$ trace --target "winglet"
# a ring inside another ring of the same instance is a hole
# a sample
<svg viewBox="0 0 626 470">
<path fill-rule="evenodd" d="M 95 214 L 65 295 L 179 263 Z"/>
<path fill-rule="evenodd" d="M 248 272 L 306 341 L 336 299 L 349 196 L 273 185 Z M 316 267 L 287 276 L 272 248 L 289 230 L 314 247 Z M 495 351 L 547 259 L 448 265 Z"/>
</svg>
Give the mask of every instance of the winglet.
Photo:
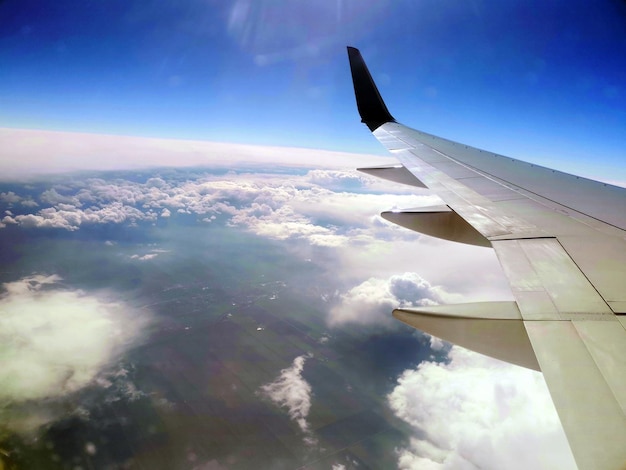
<svg viewBox="0 0 626 470">
<path fill-rule="evenodd" d="M 366 124 L 372 132 L 386 122 L 396 122 L 389 112 L 378 90 L 358 49 L 347 46 L 357 105 L 362 122 Z"/>
</svg>

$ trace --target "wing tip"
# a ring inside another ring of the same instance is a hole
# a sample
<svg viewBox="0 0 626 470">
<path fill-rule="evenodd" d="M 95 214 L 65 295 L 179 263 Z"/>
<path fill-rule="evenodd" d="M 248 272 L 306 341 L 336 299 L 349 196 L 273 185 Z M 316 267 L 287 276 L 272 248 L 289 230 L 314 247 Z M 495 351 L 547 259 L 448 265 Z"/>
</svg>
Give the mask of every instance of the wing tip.
<svg viewBox="0 0 626 470">
<path fill-rule="evenodd" d="M 357 48 L 348 45 L 347 47 L 357 106 L 362 122 L 366 124 L 372 132 L 386 122 L 396 122 L 388 110 L 365 63 L 360 52 Z"/>
</svg>

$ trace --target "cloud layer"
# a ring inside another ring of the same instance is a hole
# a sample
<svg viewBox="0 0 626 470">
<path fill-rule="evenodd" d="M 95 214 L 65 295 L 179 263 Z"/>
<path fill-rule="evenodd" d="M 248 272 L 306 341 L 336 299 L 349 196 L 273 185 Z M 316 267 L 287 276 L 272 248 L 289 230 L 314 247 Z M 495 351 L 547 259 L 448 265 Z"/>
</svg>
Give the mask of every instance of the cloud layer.
<svg viewBox="0 0 626 470">
<path fill-rule="evenodd" d="M 38 201 L 12 193 L 3 193 L 7 206 L 13 208 L 1 218 L 3 226 L 18 225 L 27 228 L 50 228 L 74 231 L 86 225 L 154 223 L 159 219 L 169 219 L 173 213 L 198 216 L 198 220 L 210 223 L 218 217 L 226 217 L 230 225 L 243 227 L 261 236 L 277 239 L 305 239 L 317 246 L 337 246 L 371 240 L 371 230 L 385 231 L 388 235 L 403 232 L 378 218 L 377 213 L 385 209 L 430 204 L 434 196 L 383 193 L 367 194 L 329 189 L 318 185 L 322 183 L 332 187 L 350 185 L 361 190 L 374 188 L 377 183 L 370 177 L 351 171 L 329 170 L 314 170 L 305 175 L 285 177 L 269 174 L 228 174 L 225 178 L 207 174 L 189 174 L 185 180 L 166 180 L 157 176 L 138 182 L 124 179 L 108 180 L 93 178 L 48 188 L 39 194 Z M 33 212 L 32 201 L 40 206 Z"/>
<path fill-rule="evenodd" d="M 0 128 L 0 172 L 3 180 L 22 178 L 26 176 L 84 170 L 130 170 L 143 168 L 207 166 L 229 168 L 245 165 L 263 165 L 274 164 L 305 167 L 315 166 L 325 168 L 356 167 L 363 163 L 363 159 L 388 160 L 383 157 L 370 157 L 342 152 L 296 148 L 248 145 L 201 141 L 163 139 L 22 129 Z"/>
<path fill-rule="evenodd" d="M 389 405 L 396 415 L 414 427 L 423 438 L 412 438 L 409 447 L 397 449 L 400 469 L 521 469 L 577 469 L 543 377 L 540 373 L 495 360 L 453 345 L 449 353 L 450 363 L 423 362 L 414 370 L 406 370 L 398 379 L 398 384 L 388 396 Z"/>
</svg>

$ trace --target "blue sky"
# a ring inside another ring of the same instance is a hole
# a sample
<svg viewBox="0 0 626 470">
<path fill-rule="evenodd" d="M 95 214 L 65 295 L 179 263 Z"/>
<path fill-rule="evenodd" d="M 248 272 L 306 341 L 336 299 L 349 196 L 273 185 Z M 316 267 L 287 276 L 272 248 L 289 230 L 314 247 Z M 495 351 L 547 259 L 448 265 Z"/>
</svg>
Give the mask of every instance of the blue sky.
<svg viewBox="0 0 626 470">
<path fill-rule="evenodd" d="M 0 3 L 0 126 L 305 147 L 386 155 L 384 149 L 370 136 L 356 114 L 345 45 L 359 46 L 393 115 L 403 123 L 422 130 L 520 158 L 592 176 L 626 180 L 623 165 L 626 142 L 626 5 L 616 1 L 583 2 L 381 1 L 276 1 L 261 0 L 168 2 L 163 0 L 98 2 L 11 0 Z"/>
</svg>

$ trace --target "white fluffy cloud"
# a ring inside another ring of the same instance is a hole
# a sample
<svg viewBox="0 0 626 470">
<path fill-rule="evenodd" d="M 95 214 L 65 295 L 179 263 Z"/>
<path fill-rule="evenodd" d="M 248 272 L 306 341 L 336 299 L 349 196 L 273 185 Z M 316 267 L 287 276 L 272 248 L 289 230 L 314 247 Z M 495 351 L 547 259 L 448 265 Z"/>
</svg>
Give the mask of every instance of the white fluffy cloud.
<svg viewBox="0 0 626 470">
<path fill-rule="evenodd" d="M 577 469 L 542 375 L 537 372 L 509 364 L 454 346 L 449 352 L 450 363 L 423 362 L 414 370 L 406 370 L 398 379 L 398 384 L 388 396 L 388 402 L 395 414 L 415 428 L 420 438 L 412 438 L 409 447 L 397 449 L 400 469 L 521 469 Z"/>
<path fill-rule="evenodd" d="M 314 245 L 331 247 L 371 243 L 376 232 L 386 238 L 406 236 L 406 232 L 383 221 L 377 215 L 380 211 L 396 207 L 409 207 L 432 204 L 433 196 L 401 194 L 369 194 L 332 190 L 318 185 L 325 184 L 335 187 L 347 181 L 361 189 L 367 188 L 374 178 L 358 175 L 355 171 L 313 170 L 305 175 L 284 177 L 270 174 L 230 174 L 225 177 L 207 175 L 182 181 L 171 181 L 158 177 L 151 177 L 144 183 L 120 179 L 110 181 L 94 178 L 48 189 L 41 193 L 39 201 L 46 206 L 32 213 L 7 214 L 2 220 L 3 225 L 19 225 L 29 228 L 53 228 L 74 231 L 86 224 L 135 224 L 141 221 L 155 222 L 159 217 L 166 218 L 175 213 L 197 215 L 199 219 L 209 221 L 220 215 L 225 215 L 232 226 L 239 226 L 264 237 L 279 239 L 303 239 Z M 11 199 L 20 197 L 12 194 Z"/>
<path fill-rule="evenodd" d="M 7 191 L 9 192 L 1 192 L 0 195 L 0 202 L 6 203 L 8 204 L 12 204 L 20 202 L 22 198 L 11 191 Z"/>
<path fill-rule="evenodd" d="M 392 321 L 391 312 L 394 308 L 439 304 L 445 298 L 451 297 L 441 287 L 433 286 L 416 273 L 408 272 L 400 275 L 394 275 L 387 279 L 371 278 L 354 287 L 340 296 L 339 303 L 332 307 L 327 320 L 330 326 L 335 326 L 347 323 L 356 323 L 365 325 L 372 324 L 387 324 Z"/>
<path fill-rule="evenodd" d="M 35 275 L 3 285 L 5 293 L 0 300 L 0 355 L 2 362 L 0 369 L 0 419 L 5 425 L 20 428 L 29 427 L 22 421 L 29 420 L 39 425 L 46 418 L 21 415 L 16 423 L 13 407 L 42 400 L 54 400 L 77 391 L 94 382 L 101 372 L 116 361 L 124 350 L 139 338 L 146 323 L 145 315 L 138 315 L 122 305 L 108 302 L 80 291 L 60 288 L 58 284 L 61 279 L 57 276 Z"/>
<path fill-rule="evenodd" d="M 84 210 L 70 204 L 61 203 L 53 207 L 43 208 L 35 214 L 21 214 L 13 216 L 5 216 L 2 222 L 6 224 L 17 224 L 27 228 L 47 228 L 64 229 L 70 231 L 78 230 L 82 224 L 128 223 L 133 224 L 141 220 L 156 220 L 156 213 L 149 211 L 143 212 L 136 208 L 117 202 L 112 202 L 101 207 L 90 207 Z"/>
<path fill-rule="evenodd" d="M 309 426 L 307 419 L 311 405 L 311 400 L 312 390 L 310 385 L 302 376 L 305 361 L 311 356 L 303 355 L 295 358 L 291 367 L 282 370 L 278 378 L 274 381 L 261 387 L 262 393 L 275 403 L 282 407 L 286 408 L 291 419 L 295 421 L 304 433 L 309 433 Z M 309 441 L 311 436 L 307 436 Z"/>
<path fill-rule="evenodd" d="M 340 170 L 312 170 L 307 173 L 308 178 L 312 183 L 327 187 L 331 187 L 336 185 L 343 187 L 347 184 L 359 187 L 372 181 L 366 176 L 364 174 L 352 171 Z"/>
</svg>

